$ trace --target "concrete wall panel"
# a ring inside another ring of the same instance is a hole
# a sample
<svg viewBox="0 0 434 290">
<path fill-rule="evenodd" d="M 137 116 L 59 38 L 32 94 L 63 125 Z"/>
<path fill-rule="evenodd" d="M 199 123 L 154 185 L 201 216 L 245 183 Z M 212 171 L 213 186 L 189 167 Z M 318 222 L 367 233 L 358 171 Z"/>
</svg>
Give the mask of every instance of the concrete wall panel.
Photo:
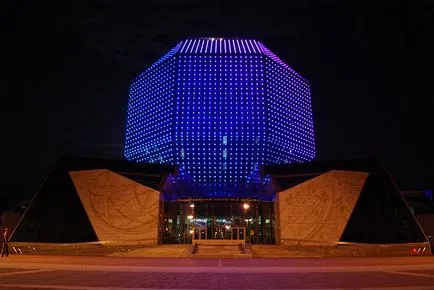
<svg viewBox="0 0 434 290">
<path fill-rule="evenodd" d="M 78 194 L 97 236 L 100 241 L 121 241 L 126 242 L 130 241 L 139 242 L 139 241 L 157 243 L 158 235 L 160 192 L 159 192 L 120 175 L 105 169 L 99 170 L 90 170 L 69 172 Z"/>
<path fill-rule="evenodd" d="M 289 189 L 278 193 L 277 206 L 279 210 L 279 235 L 281 244 L 286 245 L 332 245 L 339 241 L 352 212 L 368 174 L 363 172 L 342 171 L 332 170 Z"/>
</svg>

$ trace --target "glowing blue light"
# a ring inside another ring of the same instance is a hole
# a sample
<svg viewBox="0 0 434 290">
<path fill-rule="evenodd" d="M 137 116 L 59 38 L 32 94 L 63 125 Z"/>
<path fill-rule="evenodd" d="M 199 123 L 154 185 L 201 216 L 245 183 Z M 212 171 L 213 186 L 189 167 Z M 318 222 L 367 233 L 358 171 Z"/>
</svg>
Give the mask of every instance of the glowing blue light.
<svg viewBox="0 0 434 290">
<path fill-rule="evenodd" d="M 314 133 L 309 83 L 258 41 L 251 40 L 208 38 L 183 40 L 174 48 L 134 80 L 130 89 L 124 152 L 125 157 L 130 160 L 172 164 L 180 167 L 180 178 L 189 178 L 197 183 L 213 186 L 224 195 L 228 192 L 221 188 L 220 184 L 244 184 L 261 182 L 258 172 L 260 164 L 288 163 L 311 160 L 315 157 Z"/>
</svg>

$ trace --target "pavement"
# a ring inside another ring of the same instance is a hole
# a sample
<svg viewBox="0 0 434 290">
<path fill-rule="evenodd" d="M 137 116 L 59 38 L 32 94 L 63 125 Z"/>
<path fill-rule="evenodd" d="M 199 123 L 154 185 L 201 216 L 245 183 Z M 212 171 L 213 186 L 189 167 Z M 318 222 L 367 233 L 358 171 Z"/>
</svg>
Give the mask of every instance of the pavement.
<svg viewBox="0 0 434 290">
<path fill-rule="evenodd" d="M 434 289 L 434 256 L 396 257 L 310 257 L 288 258 L 213 259 L 169 258 L 88 256 L 12 255 L 7 258 L 0 259 L 0 289 L 85 289 L 94 290 L 123 289 L 127 290 L 150 289 L 383 289 L 399 290 L 408 289 L 420 290 L 427 289 Z"/>
</svg>

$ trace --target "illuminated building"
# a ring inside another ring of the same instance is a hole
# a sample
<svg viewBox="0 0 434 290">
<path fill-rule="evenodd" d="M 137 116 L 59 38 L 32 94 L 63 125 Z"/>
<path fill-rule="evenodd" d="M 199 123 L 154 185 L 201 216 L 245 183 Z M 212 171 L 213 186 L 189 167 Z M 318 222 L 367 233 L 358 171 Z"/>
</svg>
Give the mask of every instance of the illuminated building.
<svg viewBox="0 0 434 290">
<path fill-rule="evenodd" d="M 292 163 L 312 160 L 315 155 L 315 143 L 309 83 L 257 40 L 248 39 L 198 38 L 182 41 L 137 77 L 130 86 L 124 152 L 126 159 L 135 161 L 174 165 L 179 169 L 178 175 L 170 177 L 163 190 L 167 206 L 167 221 L 181 217 L 181 224 L 185 223 L 183 216 L 192 201 L 200 202 L 196 208 L 197 221 L 201 220 L 203 225 L 209 228 L 208 220 L 213 216 L 219 220 L 222 226 L 233 224 L 236 215 L 238 225 L 245 225 L 246 215 L 239 206 L 247 199 L 252 205 L 249 215 L 255 214 L 268 226 L 267 230 L 257 230 L 262 240 L 274 241 L 272 201 L 276 195 L 269 178 L 260 176 L 259 167 L 265 164 Z M 180 229 L 175 226 L 174 233 L 184 235 L 185 229 Z M 184 207 L 176 208 L 181 201 L 185 203 Z"/>
<path fill-rule="evenodd" d="M 124 153 L 127 160 L 176 165 L 181 173 L 176 177 L 178 183 L 186 182 L 194 187 L 194 194 L 208 197 L 251 196 L 245 186 L 269 182 L 258 177 L 259 166 L 264 164 L 287 163 L 313 160 L 315 153 L 314 132 L 309 83 L 257 40 L 204 38 L 184 40 L 135 79 L 130 89 Z"/>
<path fill-rule="evenodd" d="M 75 242 L 103 241 L 126 242 L 131 241 L 150 244 L 183 243 L 278 244 L 292 246 L 326 246 L 338 251 L 337 246 L 345 245 L 357 248 L 361 254 L 373 253 L 382 254 L 378 244 L 388 244 L 387 253 L 427 254 L 431 252 L 426 237 L 387 172 L 376 159 L 312 162 L 315 155 L 315 144 L 310 89 L 307 81 L 256 40 L 207 38 L 184 40 L 132 81 L 129 94 L 124 151 L 125 160 L 103 160 L 92 158 L 64 158 L 59 161 L 39 191 L 17 229 L 12 241 Z"/>
</svg>

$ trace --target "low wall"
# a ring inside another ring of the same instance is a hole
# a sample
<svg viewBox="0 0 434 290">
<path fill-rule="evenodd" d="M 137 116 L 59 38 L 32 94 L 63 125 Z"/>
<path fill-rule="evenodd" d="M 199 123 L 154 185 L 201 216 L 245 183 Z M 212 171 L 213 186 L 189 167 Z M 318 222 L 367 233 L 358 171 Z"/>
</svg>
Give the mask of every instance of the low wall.
<svg viewBox="0 0 434 290">
<path fill-rule="evenodd" d="M 282 246 L 285 250 L 292 251 L 303 252 L 303 253 L 321 256 L 413 256 L 430 255 L 432 254 L 430 244 L 429 242 L 419 243 L 384 244 L 365 244 L 359 243 L 339 242 L 338 244 L 331 246 L 332 245 L 316 246 Z"/>
<path fill-rule="evenodd" d="M 431 255 L 431 248 L 429 242 L 419 243 L 411 243 L 389 244 L 368 244 L 350 243 L 340 242 L 331 252 L 332 255 L 338 255 L 361 256 L 401 256 L 424 255 Z"/>
<path fill-rule="evenodd" d="M 154 240 L 150 240 L 149 242 L 132 243 L 110 242 L 100 242 L 78 243 L 37 243 L 15 242 L 10 242 L 9 246 L 11 254 L 55 255 L 77 255 L 100 256 L 107 255 L 118 252 L 126 252 L 145 247 L 155 247 L 157 246 Z"/>
</svg>

